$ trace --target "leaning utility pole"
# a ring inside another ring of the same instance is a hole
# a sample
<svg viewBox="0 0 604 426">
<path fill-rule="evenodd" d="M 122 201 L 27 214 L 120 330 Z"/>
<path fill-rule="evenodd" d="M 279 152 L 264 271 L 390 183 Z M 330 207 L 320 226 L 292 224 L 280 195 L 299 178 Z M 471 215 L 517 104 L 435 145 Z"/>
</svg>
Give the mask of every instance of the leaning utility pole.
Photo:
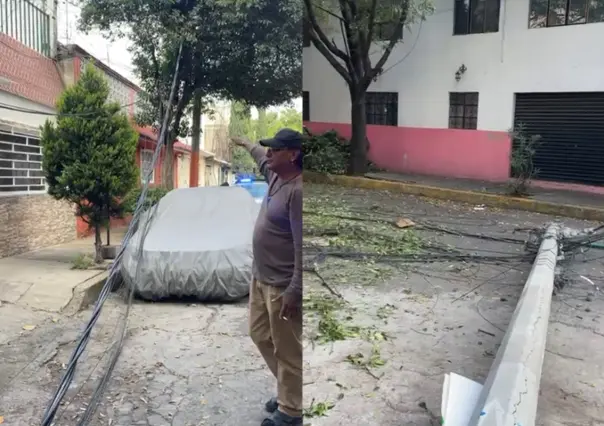
<svg viewBox="0 0 604 426">
<path fill-rule="evenodd" d="M 201 128 L 202 97 L 200 92 L 196 92 L 194 96 L 193 112 L 192 113 L 193 117 L 192 132 L 192 150 L 190 168 L 190 178 L 189 187 L 199 187 L 199 158 L 200 150 Z"/>
</svg>

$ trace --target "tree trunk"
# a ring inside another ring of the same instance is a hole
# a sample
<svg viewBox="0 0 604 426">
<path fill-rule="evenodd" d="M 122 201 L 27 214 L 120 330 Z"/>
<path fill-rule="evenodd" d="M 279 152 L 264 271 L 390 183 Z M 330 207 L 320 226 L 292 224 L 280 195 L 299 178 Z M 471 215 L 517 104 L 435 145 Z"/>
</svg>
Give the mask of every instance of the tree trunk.
<svg viewBox="0 0 604 426">
<path fill-rule="evenodd" d="M 199 183 L 199 157 L 200 151 L 201 129 L 202 101 L 202 96 L 201 92 L 195 93 L 193 109 L 192 140 L 192 144 L 191 148 L 192 152 L 190 166 L 190 176 L 189 187 L 198 187 Z"/>
<path fill-rule="evenodd" d="M 173 141 L 169 140 L 165 147 L 164 154 L 162 172 L 162 185 L 165 189 L 170 190 L 174 189 L 174 176 L 173 172 L 174 152 L 174 145 Z"/>
<path fill-rule="evenodd" d="M 102 246 L 101 231 L 101 227 L 98 223 L 94 225 L 95 233 L 95 256 L 94 261 L 97 263 L 102 263 L 104 260 L 102 254 Z"/>
<path fill-rule="evenodd" d="M 110 244 L 110 224 L 111 216 L 109 210 L 109 206 L 107 209 L 107 219 L 106 238 L 106 245 L 109 246 Z M 108 207 L 109 205 L 109 200 L 107 203 Z"/>
<path fill-rule="evenodd" d="M 165 147 L 162 171 L 162 185 L 165 189 L 170 190 L 174 189 L 174 175 L 173 171 L 174 157 L 174 144 L 178 136 L 178 130 L 185 111 L 185 109 L 189 102 L 193 93 L 191 92 L 184 95 L 177 103 L 173 122 L 166 132 L 164 146 Z"/>
<path fill-rule="evenodd" d="M 355 176 L 364 175 L 367 171 L 368 162 L 367 149 L 366 122 L 366 116 L 365 93 L 361 93 L 363 94 L 351 96 L 352 103 L 351 110 L 351 122 L 350 157 L 348 169 L 348 174 Z"/>
</svg>

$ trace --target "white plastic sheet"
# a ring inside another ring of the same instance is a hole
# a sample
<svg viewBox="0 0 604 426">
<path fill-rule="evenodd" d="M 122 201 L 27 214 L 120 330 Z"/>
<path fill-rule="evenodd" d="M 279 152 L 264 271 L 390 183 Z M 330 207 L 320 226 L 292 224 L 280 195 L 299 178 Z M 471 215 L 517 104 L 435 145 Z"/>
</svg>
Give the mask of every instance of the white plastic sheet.
<svg viewBox="0 0 604 426">
<path fill-rule="evenodd" d="M 483 386 L 476 382 L 455 373 L 447 373 L 444 380 L 441 407 L 442 420 L 445 426 L 468 426 Z"/>
<path fill-rule="evenodd" d="M 177 189 L 170 192 L 143 218 L 124 253 L 121 271 L 126 284 L 134 286 L 135 293 L 144 299 L 155 300 L 174 297 L 181 298 L 193 297 L 202 301 L 235 301 L 248 295 L 252 274 L 252 237 L 259 206 L 245 189 L 237 187 L 201 187 Z M 140 251 L 140 243 L 146 229 L 147 233 Z"/>
</svg>

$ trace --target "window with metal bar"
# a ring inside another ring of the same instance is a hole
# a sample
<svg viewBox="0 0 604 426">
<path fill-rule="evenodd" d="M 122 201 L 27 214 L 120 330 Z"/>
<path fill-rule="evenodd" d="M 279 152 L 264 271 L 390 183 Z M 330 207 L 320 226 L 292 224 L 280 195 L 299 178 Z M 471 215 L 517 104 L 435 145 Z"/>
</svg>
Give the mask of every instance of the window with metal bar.
<svg viewBox="0 0 604 426">
<path fill-rule="evenodd" d="M 604 0 L 531 0 L 529 14 L 529 28 L 540 28 L 582 24 L 591 23 L 604 22 Z"/>
<path fill-rule="evenodd" d="M 477 129 L 477 120 L 479 96 L 478 92 L 449 92 L 449 128 L 456 129 Z"/>
<path fill-rule="evenodd" d="M 454 7 L 454 35 L 460 35 L 499 32 L 500 6 L 500 0 L 455 0 Z"/>
<path fill-rule="evenodd" d="M 52 31 L 51 20 L 54 19 L 43 6 L 47 3 L 45 2 L 36 2 L 29 0 L 0 0 L 0 32 L 5 34 L 43 55 L 50 56 L 54 47 L 54 43 L 52 40 Z"/>
<path fill-rule="evenodd" d="M 18 193 L 38 193 L 46 191 L 46 182 L 42 166 L 42 155 L 40 143 L 40 139 L 32 136 L 0 132 L 0 195 L 4 194 L 8 195 Z"/>
<path fill-rule="evenodd" d="M 303 91 L 302 102 L 302 107 L 303 121 L 310 121 L 310 117 L 309 92 L 307 91 Z"/>
<path fill-rule="evenodd" d="M 393 126 L 398 126 L 398 92 L 366 92 L 366 116 L 367 124 Z"/>
</svg>

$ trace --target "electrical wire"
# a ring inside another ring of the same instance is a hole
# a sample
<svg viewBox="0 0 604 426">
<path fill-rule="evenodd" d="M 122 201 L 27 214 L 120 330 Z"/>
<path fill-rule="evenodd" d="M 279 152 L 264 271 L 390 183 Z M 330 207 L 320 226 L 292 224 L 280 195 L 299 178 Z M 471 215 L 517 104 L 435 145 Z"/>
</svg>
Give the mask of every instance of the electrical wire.
<svg viewBox="0 0 604 426">
<path fill-rule="evenodd" d="M 438 225 L 438 223 L 417 221 L 416 228 L 460 236 L 510 244 L 523 244 L 526 252 L 517 254 L 489 249 L 461 248 L 438 250 L 433 246 L 425 246 L 424 249 L 433 249 L 408 255 L 404 253 L 395 255 L 371 252 L 360 252 L 353 249 L 348 250 L 337 247 L 324 247 L 312 243 L 303 245 L 307 256 L 312 256 L 311 263 L 315 265 L 323 262 L 329 257 L 360 260 L 370 260 L 387 264 L 410 263 L 459 262 L 485 264 L 499 264 L 516 263 L 512 268 L 516 268 L 523 263 L 534 261 L 541 243 L 545 234 L 545 228 L 531 229 L 527 240 L 487 235 L 449 229 Z M 559 237 L 559 251 L 568 257 L 579 251 L 583 251 L 596 242 L 604 240 L 604 224 L 570 237 Z M 371 213 L 372 217 L 351 216 L 337 213 L 333 214 L 313 211 L 304 211 L 304 215 L 314 215 L 331 217 L 344 221 L 356 221 L 394 224 L 393 217 L 375 212 L 364 212 Z M 328 230 L 317 233 L 310 229 L 310 235 L 318 236 L 325 235 Z M 491 253 L 486 255 L 482 253 Z"/>
<path fill-rule="evenodd" d="M 417 35 L 410 49 L 402 58 L 383 70 L 382 72 L 378 74 L 378 77 L 381 77 L 408 58 L 414 50 L 417 45 L 420 36 L 424 21 L 422 20 L 419 25 Z"/>
<path fill-rule="evenodd" d="M 525 240 L 513 238 L 492 236 L 451 229 L 440 226 L 438 224 L 430 222 L 417 221 L 418 228 L 432 231 L 445 233 L 457 236 L 462 236 L 498 242 L 517 244 L 525 244 Z M 390 217 L 385 215 L 378 219 L 366 217 L 354 216 L 308 211 L 304 211 L 303 214 L 310 215 L 316 215 L 320 216 L 333 217 L 338 219 L 354 221 L 371 222 L 393 224 L 394 217 Z M 372 215 L 376 216 L 375 211 Z"/>
<path fill-rule="evenodd" d="M 110 269 L 109 275 L 95 304 L 91 318 L 81 335 L 74 351 L 65 369 L 66 370 L 56 391 L 48 405 L 43 417 L 41 426 L 51 426 L 59 406 L 73 380 L 78 361 L 88 344 L 92 330 L 98 320 L 104 303 L 109 296 L 119 275 L 119 268 L 126 248 L 139 224 L 144 208 L 144 204 L 149 187 L 149 178 L 159 157 L 161 150 L 161 144 L 157 144 L 151 166 L 146 172 L 146 177 L 134 212 L 132 221 L 124 238 L 119 252 Z M 123 345 L 127 325 L 125 321 L 121 331 L 120 336 L 108 368 L 96 389 L 83 417 L 77 425 L 85 425 L 96 409 L 98 401 L 106 386 L 110 376 L 115 366 Z M 181 42 L 176 64 L 169 101 L 172 102 L 176 92 L 178 70 L 179 70 L 183 44 Z M 159 140 L 163 141 L 168 125 L 169 111 L 166 111 L 163 120 Z M 147 232 L 143 232 L 139 246 L 141 251 Z M 132 300 L 133 287 L 130 291 L 127 312 L 129 311 Z M 151 217 L 147 217 L 147 225 L 150 225 Z M 137 271 L 140 264 L 140 261 L 137 265 Z"/>
<path fill-rule="evenodd" d="M 115 348 L 108 367 L 96 388 L 84 413 L 77 426 L 86 426 L 95 412 L 99 402 L 108 384 L 112 373 L 115 367 L 123 346 L 127 329 L 128 319 L 134 296 L 134 286 L 130 286 L 127 292 L 126 308 L 125 319 L 120 329 L 120 333 L 118 340 L 115 344 Z M 153 222 L 159 204 L 155 204 L 151 209 L 151 213 L 145 218 L 144 227 L 141 234 L 141 238 L 138 244 L 138 249 L 137 256 L 138 260 L 135 274 L 135 281 L 139 279 L 142 262 L 140 262 L 143 252 L 144 242 Z"/>
</svg>

